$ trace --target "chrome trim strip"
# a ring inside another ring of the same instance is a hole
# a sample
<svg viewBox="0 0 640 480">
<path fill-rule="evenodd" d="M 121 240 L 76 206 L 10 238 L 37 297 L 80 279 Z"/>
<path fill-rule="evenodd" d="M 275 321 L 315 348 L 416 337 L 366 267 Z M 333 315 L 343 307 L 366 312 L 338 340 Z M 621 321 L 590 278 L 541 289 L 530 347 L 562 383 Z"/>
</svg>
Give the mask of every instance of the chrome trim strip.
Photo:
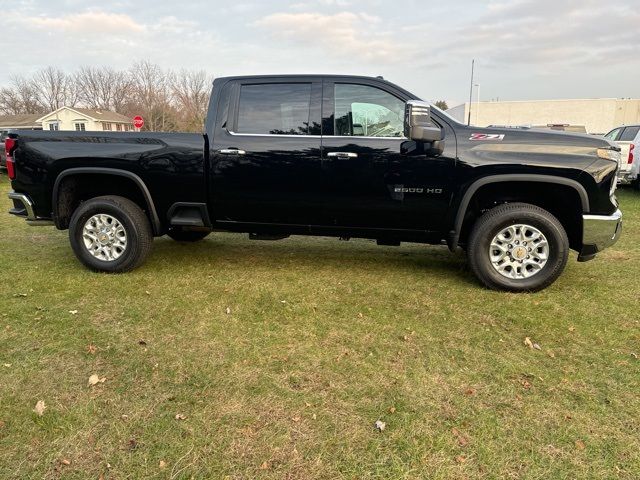
<svg viewBox="0 0 640 480">
<path fill-rule="evenodd" d="M 232 155 L 245 155 L 246 153 L 246 151 L 245 150 L 235 149 L 223 149 L 219 150 L 220 155 L 221 154 Z"/>
<path fill-rule="evenodd" d="M 33 203 L 27 195 L 12 191 L 7 194 L 10 200 L 16 200 L 20 201 L 23 205 L 27 214 L 27 220 L 33 221 L 37 220 L 34 212 Z"/>
<path fill-rule="evenodd" d="M 403 141 L 407 141 L 409 139 L 406 137 L 390 137 L 382 136 L 378 137 L 370 136 L 359 136 L 355 135 L 351 136 L 318 135 L 302 135 L 280 134 L 267 134 L 239 133 L 227 130 L 228 133 L 233 136 L 242 136 L 249 137 L 253 136 L 257 137 L 296 138 L 325 138 L 329 139 L 333 138 L 364 139 L 394 139 Z"/>
<path fill-rule="evenodd" d="M 594 245 L 598 252 L 616 243 L 620 235 L 622 227 L 622 212 L 618 209 L 611 215 L 593 215 L 587 214 L 583 215 L 583 245 Z"/>
<path fill-rule="evenodd" d="M 359 154 L 352 152 L 328 152 L 327 157 L 348 158 L 357 158 Z"/>
</svg>

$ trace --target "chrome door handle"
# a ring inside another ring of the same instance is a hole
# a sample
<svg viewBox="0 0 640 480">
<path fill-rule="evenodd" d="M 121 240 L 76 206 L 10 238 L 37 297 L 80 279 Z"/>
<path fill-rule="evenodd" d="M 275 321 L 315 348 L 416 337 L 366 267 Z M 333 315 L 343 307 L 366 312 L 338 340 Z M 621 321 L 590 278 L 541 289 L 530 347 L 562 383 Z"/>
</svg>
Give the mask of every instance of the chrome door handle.
<svg viewBox="0 0 640 480">
<path fill-rule="evenodd" d="M 219 150 L 220 155 L 221 154 L 230 155 L 243 155 L 247 153 L 244 150 L 232 148 L 227 148 L 229 149 L 223 149 Z"/>
<path fill-rule="evenodd" d="M 359 154 L 352 152 L 328 152 L 327 157 L 339 158 L 342 159 L 357 158 Z"/>
</svg>

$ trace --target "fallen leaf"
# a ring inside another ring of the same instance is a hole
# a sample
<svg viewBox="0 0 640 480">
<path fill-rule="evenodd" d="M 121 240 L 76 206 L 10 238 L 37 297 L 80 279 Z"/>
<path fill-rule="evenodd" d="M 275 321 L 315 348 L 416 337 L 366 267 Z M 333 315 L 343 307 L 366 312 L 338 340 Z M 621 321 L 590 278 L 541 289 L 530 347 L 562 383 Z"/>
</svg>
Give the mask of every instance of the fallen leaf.
<svg viewBox="0 0 640 480">
<path fill-rule="evenodd" d="M 579 450 L 584 450 L 586 447 L 585 443 L 581 440 L 576 440 L 575 443 L 576 448 Z"/>
<path fill-rule="evenodd" d="M 167 465 L 165 461 L 164 460 L 160 460 L 159 463 L 159 468 L 161 469 L 165 469 Z"/>
<path fill-rule="evenodd" d="M 531 349 L 535 348 L 534 347 L 533 343 L 530 338 L 531 337 L 525 337 L 524 341 L 525 342 L 523 343 Z"/>
<path fill-rule="evenodd" d="M 227 315 L 231 314 L 231 309 L 230 307 L 226 307 L 226 310 L 225 311 Z"/>
<path fill-rule="evenodd" d="M 89 377 L 88 382 L 88 386 L 93 386 L 99 383 L 103 383 L 106 381 L 106 377 L 104 377 L 100 378 L 97 374 L 93 374 Z"/>
<path fill-rule="evenodd" d="M 61 460 L 61 462 L 63 465 L 67 465 L 67 466 L 71 464 L 71 461 L 65 458 Z"/>
<path fill-rule="evenodd" d="M 533 346 L 533 348 L 537 350 L 541 350 L 541 348 L 539 344 L 538 343 L 534 343 Z"/>
<path fill-rule="evenodd" d="M 127 414 L 122 414 L 121 417 L 122 420 L 127 420 L 129 418 Z"/>
<path fill-rule="evenodd" d="M 39 400 L 36 404 L 34 410 L 34 411 L 38 416 L 42 416 L 43 415 L 46 408 L 47 408 L 44 401 L 43 400 Z"/>
<path fill-rule="evenodd" d="M 2 420 L 0 420 L 0 429 L 3 429 L 5 427 L 6 423 Z"/>
<path fill-rule="evenodd" d="M 299 416 L 295 416 L 290 419 L 295 422 L 296 422 L 296 423 L 301 421 L 301 417 Z"/>
<path fill-rule="evenodd" d="M 17 293 L 12 296 L 16 297 L 27 297 L 27 293 Z"/>
<path fill-rule="evenodd" d="M 138 342 L 138 344 L 142 346 L 146 346 L 147 344 L 147 342 L 145 340 L 141 339 Z"/>
<path fill-rule="evenodd" d="M 521 385 L 526 389 L 530 389 L 531 387 L 531 383 L 527 380 L 521 380 Z"/>
<path fill-rule="evenodd" d="M 87 346 L 86 349 L 89 354 L 93 355 L 97 352 L 97 348 L 95 345 L 91 344 Z"/>
<path fill-rule="evenodd" d="M 460 447 L 465 447 L 469 442 L 467 438 L 467 437 L 454 427 L 453 429 L 452 427 L 452 433 L 456 439 Z"/>
<path fill-rule="evenodd" d="M 386 423 L 380 420 L 377 420 L 374 425 L 375 428 L 381 432 L 385 430 L 386 426 Z"/>
<path fill-rule="evenodd" d="M 631 355 L 634 359 L 638 359 L 639 358 L 637 354 L 633 352 L 632 351 Z"/>
<path fill-rule="evenodd" d="M 147 291 L 144 292 L 148 295 L 151 295 L 151 292 L 147 290 Z"/>
<path fill-rule="evenodd" d="M 72 315 L 76 315 L 78 312 L 78 310 L 71 310 L 68 312 Z"/>
<path fill-rule="evenodd" d="M 468 396 L 472 396 L 476 394 L 476 389 L 472 388 L 467 388 L 469 389 L 465 390 L 464 394 Z"/>
<path fill-rule="evenodd" d="M 132 450 L 134 450 L 138 448 L 138 443 L 136 439 L 135 438 L 131 438 L 128 442 L 127 444 L 129 449 Z"/>
<path fill-rule="evenodd" d="M 394 407 L 390 407 L 388 410 L 388 412 L 392 414 L 396 412 L 396 408 Z"/>
<path fill-rule="evenodd" d="M 3 367 L 8 368 L 9 368 L 13 365 L 9 363 L 5 363 L 4 362 Z"/>
<path fill-rule="evenodd" d="M 269 463 L 266 461 L 265 461 L 259 466 L 260 470 L 265 470 L 269 469 Z"/>
<path fill-rule="evenodd" d="M 567 329 L 571 332 L 574 332 L 575 331 L 575 327 L 573 326 L 571 326 Z"/>
<path fill-rule="evenodd" d="M 456 457 L 455 460 L 457 463 L 461 464 L 466 462 L 466 457 L 464 455 L 460 455 Z"/>
<path fill-rule="evenodd" d="M 175 419 L 178 420 L 186 420 L 187 417 L 183 414 L 179 413 L 175 415 Z"/>
</svg>

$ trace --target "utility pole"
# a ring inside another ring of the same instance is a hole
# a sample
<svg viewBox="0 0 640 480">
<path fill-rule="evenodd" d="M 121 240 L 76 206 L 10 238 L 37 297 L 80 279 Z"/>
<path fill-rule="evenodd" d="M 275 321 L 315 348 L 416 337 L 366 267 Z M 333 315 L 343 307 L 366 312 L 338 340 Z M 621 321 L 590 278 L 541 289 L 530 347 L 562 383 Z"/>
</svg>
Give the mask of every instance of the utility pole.
<svg viewBox="0 0 640 480">
<path fill-rule="evenodd" d="M 470 87 L 469 102 L 468 121 L 468 125 L 470 125 L 471 117 L 471 113 L 472 97 L 474 82 L 474 67 L 475 59 L 472 59 L 471 78 Z"/>
</svg>

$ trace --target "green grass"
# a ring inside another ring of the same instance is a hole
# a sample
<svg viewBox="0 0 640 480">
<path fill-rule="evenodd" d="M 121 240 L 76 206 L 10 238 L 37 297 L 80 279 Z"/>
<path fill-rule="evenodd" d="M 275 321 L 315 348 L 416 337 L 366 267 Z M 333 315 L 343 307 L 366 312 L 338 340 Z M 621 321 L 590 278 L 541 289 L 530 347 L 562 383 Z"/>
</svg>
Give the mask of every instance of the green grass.
<svg viewBox="0 0 640 480">
<path fill-rule="evenodd" d="M 197 245 L 183 245 L 165 238 L 157 239 L 148 263 L 127 275 L 96 274 L 84 269 L 71 253 L 66 232 L 34 227 L 3 213 L 0 220 L 0 478 L 299 478 L 456 478 L 616 478 L 631 479 L 640 477 L 640 193 L 629 190 L 618 192 L 626 222 L 620 242 L 590 263 L 576 263 L 574 253 L 562 278 L 542 293 L 521 295 L 493 292 L 481 288 L 466 268 L 463 255 L 451 255 L 445 248 L 414 245 L 379 247 L 372 242 L 296 237 L 278 242 L 256 242 L 235 234 L 214 234 Z M 7 212 L 9 185 L 4 175 L 0 183 L 0 211 Z M 44 416 L 32 412 L 38 399 L 47 402 Z M 87 382 L 93 373 L 107 379 L 91 388 Z M 525 336 L 541 346 L 541 351 L 524 346 Z M 372 428 L 378 418 L 387 423 L 383 433 Z"/>
</svg>

